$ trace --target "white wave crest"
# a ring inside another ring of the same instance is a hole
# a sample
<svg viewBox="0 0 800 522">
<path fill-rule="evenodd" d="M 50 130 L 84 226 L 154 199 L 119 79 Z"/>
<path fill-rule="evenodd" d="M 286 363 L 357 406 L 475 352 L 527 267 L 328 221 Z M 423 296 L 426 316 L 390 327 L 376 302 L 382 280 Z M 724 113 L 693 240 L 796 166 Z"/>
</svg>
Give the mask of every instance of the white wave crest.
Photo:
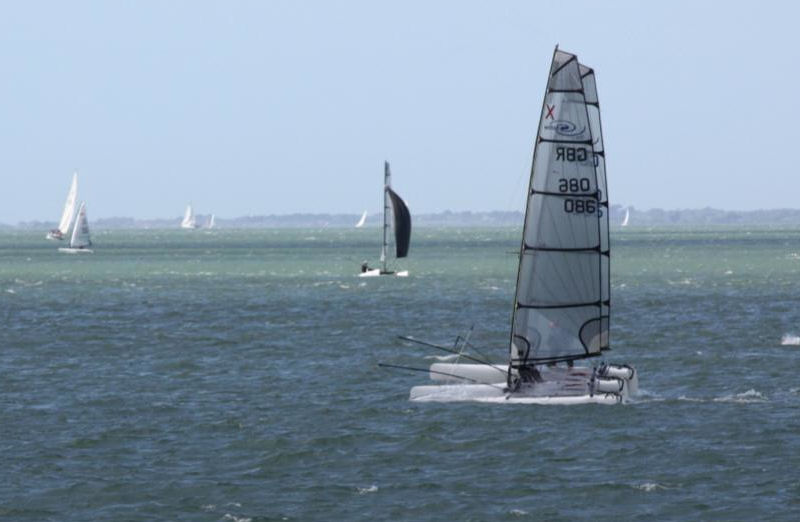
<svg viewBox="0 0 800 522">
<path fill-rule="evenodd" d="M 237 516 L 226 513 L 223 518 L 223 520 L 230 520 L 234 522 L 252 522 L 252 518 L 246 517 L 237 517 Z"/>
<path fill-rule="evenodd" d="M 378 486 L 374 484 L 366 488 L 358 488 L 358 494 L 364 494 L 376 492 L 379 490 Z"/>
<path fill-rule="evenodd" d="M 667 487 L 653 482 L 645 482 L 645 483 L 634 485 L 635 488 L 646 492 L 652 492 L 652 491 L 668 489 Z"/>
<path fill-rule="evenodd" d="M 680 395 L 677 400 L 681 401 L 690 402 L 707 402 L 707 400 L 706 399 L 698 398 L 686 397 L 688 396 Z"/>
<path fill-rule="evenodd" d="M 787 333 L 782 336 L 781 341 L 781 346 L 796 346 L 800 345 L 800 336 L 791 333 Z"/>
<path fill-rule="evenodd" d="M 753 389 L 751 389 L 745 392 L 733 395 L 729 395 L 714 399 L 714 402 L 748 403 L 766 402 L 767 398 L 761 393 Z"/>
<path fill-rule="evenodd" d="M 528 514 L 528 512 L 520 509 L 511 509 L 509 513 L 513 516 L 524 516 Z"/>
</svg>

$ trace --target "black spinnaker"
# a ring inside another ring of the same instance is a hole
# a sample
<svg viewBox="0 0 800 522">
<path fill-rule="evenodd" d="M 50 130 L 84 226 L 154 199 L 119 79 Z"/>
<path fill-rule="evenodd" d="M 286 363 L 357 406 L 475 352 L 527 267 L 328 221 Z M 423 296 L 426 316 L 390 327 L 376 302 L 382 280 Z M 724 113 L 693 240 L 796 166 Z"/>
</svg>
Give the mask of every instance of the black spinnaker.
<svg viewBox="0 0 800 522">
<path fill-rule="evenodd" d="M 386 190 L 391 200 L 392 204 L 394 219 L 394 230 L 396 253 L 396 258 L 403 258 L 407 256 L 409 251 L 411 231 L 411 216 L 408 207 L 399 195 L 387 186 Z"/>
</svg>

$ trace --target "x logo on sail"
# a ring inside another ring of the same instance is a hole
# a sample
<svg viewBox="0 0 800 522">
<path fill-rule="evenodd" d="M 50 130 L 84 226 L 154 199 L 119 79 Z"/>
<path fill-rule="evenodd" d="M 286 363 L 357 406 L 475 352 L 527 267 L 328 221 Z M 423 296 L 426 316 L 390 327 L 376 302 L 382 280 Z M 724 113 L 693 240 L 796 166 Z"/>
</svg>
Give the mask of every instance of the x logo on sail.
<svg viewBox="0 0 800 522">
<path fill-rule="evenodd" d="M 547 112 L 545 119 L 554 119 L 554 115 L 553 112 L 555 108 L 555 105 L 551 106 L 546 104 L 546 108 Z"/>
</svg>

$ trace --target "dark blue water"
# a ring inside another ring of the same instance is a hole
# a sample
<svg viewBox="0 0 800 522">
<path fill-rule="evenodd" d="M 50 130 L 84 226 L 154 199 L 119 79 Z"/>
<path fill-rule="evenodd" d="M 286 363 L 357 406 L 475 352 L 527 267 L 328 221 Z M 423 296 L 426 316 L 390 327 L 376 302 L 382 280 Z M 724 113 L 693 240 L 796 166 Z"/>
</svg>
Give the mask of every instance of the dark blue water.
<svg viewBox="0 0 800 522">
<path fill-rule="evenodd" d="M 642 394 L 631 404 L 611 407 L 409 403 L 409 387 L 426 382 L 426 375 L 383 370 L 377 362 L 425 367 L 434 353 L 396 340 L 402 334 L 448 343 L 474 323 L 473 342 L 501 360 L 505 357 L 516 263 L 519 230 L 416 230 L 406 278 L 360 279 L 354 276 L 362 259 L 376 261 L 378 237 L 376 230 L 184 231 L 117 231 L 95 234 L 95 255 L 67 257 L 36 233 L 0 233 L 0 518 L 11 520 L 405 520 L 744 519 L 793 520 L 800 518 L 800 337 L 800 233 L 791 230 L 627 231 L 613 235 L 613 308 L 611 361 L 632 363 L 640 372 Z"/>
</svg>

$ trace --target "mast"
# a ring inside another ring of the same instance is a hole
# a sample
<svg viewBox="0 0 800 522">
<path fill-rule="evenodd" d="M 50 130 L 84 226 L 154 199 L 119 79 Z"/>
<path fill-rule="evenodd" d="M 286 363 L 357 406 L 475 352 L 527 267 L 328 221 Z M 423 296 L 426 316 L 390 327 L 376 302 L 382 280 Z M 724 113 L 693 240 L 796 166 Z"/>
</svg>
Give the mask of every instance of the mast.
<svg viewBox="0 0 800 522">
<path fill-rule="evenodd" d="M 388 191 L 390 188 L 390 176 L 391 178 L 390 167 L 388 161 L 385 161 L 384 182 L 384 189 L 383 194 L 384 198 L 383 221 L 383 238 L 381 256 L 382 272 L 387 272 L 387 267 L 388 234 L 389 222 L 389 200 Z"/>
</svg>

